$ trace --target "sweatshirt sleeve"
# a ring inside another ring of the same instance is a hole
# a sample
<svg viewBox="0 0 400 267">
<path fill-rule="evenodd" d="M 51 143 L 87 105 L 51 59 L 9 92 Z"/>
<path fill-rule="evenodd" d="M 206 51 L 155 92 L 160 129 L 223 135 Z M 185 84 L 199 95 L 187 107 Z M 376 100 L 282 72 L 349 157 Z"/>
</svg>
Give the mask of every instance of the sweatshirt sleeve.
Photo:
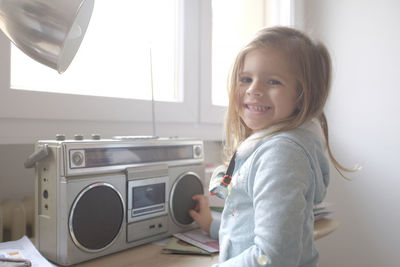
<svg viewBox="0 0 400 267">
<path fill-rule="evenodd" d="M 210 228 L 210 236 L 214 239 L 218 240 L 219 238 L 219 233 L 220 223 L 221 223 L 220 219 L 216 219 L 214 218 L 211 223 Z"/>
<path fill-rule="evenodd" d="M 305 231 L 305 225 L 313 224 L 313 220 L 305 217 L 305 210 L 310 208 L 307 201 L 308 195 L 312 187 L 313 173 L 309 159 L 304 150 L 298 145 L 287 140 L 280 141 L 261 146 L 255 153 L 249 174 L 249 193 L 253 196 L 254 219 L 254 240 L 253 244 L 237 256 L 215 266 L 274 266 L 278 267 L 293 266 L 298 266 L 303 252 L 303 241 L 312 239 L 313 235 L 307 231 L 308 237 L 304 237 Z"/>
</svg>

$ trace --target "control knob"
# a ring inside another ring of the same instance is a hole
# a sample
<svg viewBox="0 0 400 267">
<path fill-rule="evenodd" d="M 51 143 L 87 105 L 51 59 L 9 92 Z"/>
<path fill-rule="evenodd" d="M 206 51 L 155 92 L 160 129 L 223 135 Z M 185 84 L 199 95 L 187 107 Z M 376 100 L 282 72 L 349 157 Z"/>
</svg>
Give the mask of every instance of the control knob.
<svg viewBox="0 0 400 267">
<path fill-rule="evenodd" d="M 198 145 L 199 146 L 194 146 L 194 154 L 196 158 L 200 158 L 202 155 L 202 147 Z"/>
<path fill-rule="evenodd" d="M 64 141 L 66 139 L 65 134 L 56 134 L 56 141 Z"/>
<path fill-rule="evenodd" d="M 82 165 L 84 160 L 84 156 L 82 152 L 78 151 L 77 151 L 72 154 L 72 162 L 74 166 L 80 166 Z"/>
<path fill-rule="evenodd" d="M 98 134 L 92 134 L 91 136 L 92 140 L 100 140 L 101 138 L 102 137 Z"/>
<path fill-rule="evenodd" d="M 75 140 L 83 140 L 84 138 L 85 137 L 81 134 L 75 134 L 74 137 Z"/>
</svg>

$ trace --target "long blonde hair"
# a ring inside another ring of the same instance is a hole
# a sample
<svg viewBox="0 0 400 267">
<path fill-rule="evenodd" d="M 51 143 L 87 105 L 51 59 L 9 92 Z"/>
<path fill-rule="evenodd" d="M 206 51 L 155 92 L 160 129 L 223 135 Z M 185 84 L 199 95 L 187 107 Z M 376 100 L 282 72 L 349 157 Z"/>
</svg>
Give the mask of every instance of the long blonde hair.
<svg viewBox="0 0 400 267">
<path fill-rule="evenodd" d="M 295 113 L 285 120 L 282 127 L 278 128 L 274 133 L 293 129 L 313 118 L 317 118 L 324 134 L 327 150 L 332 163 L 341 175 L 346 178 L 341 171 L 351 172 L 355 170 L 343 167 L 334 157 L 329 146 L 328 127 L 327 121 L 323 110 L 330 91 L 331 83 L 331 59 L 327 48 L 320 42 L 312 40 L 302 32 L 292 28 L 284 27 L 279 27 L 264 28 L 257 33 L 254 39 L 239 52 L 230 73 L 228 90 L 229 98 L 229 102 L 225 122 L 225 128 L 226 140 L 224 152 L 226 159 L 229 159 L 240 144 L 251 134 L 251 130 L 247 127 L 240 117 L 239 112 L 240 112 L 237 99 L 238 77 L 243 67 L 245 56 L 251 51 L 262 48 L 271 47 L 279 49 L 285 53 L 288 57 L 296 75 L 298 95 L 298 108 Z"/>
</svg>

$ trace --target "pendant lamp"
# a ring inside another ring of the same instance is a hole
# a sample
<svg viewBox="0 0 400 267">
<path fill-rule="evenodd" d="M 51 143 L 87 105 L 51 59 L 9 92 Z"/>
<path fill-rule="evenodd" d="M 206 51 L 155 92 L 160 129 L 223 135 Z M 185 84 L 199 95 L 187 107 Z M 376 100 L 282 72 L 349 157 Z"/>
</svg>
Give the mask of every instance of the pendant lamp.
<svg viewBox="0 0 400 267">
<path fill-rule="evenodd" d="M 0 0 L 0 28 L 5 35 L 21 50 L 26 54 L 35 60 L 47 66 L 56 70 L 61 74 L 67 69 L 74 57 L 81 43 L 87 29 L 94 6 L 94 0 Z"/>
</svg>

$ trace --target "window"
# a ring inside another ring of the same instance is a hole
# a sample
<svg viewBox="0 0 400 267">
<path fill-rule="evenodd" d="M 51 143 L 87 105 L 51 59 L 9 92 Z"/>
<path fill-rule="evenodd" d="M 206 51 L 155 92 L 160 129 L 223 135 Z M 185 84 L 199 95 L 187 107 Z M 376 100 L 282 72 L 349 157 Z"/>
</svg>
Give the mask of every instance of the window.
<svg viewBox="0 0 400 267">
<path fill-rule="evenodd" d="M 208 0 L 211 2 L 204 1 L 202 7 L 202 35 L 202 75 L 201 79 L 202 83 L 202 92 L 203 96 L 201 120 L 207 122 L 221 122 L 228 102 L 227 88 L 229 71 L 238 52 L 252 37 L 259 30 L 265 27 L 277 25 L 282 25 L 289 26 L 293 24 L 293 5 L 292 0 Z"/>
<path fill-rule="evenodd" d="M 149 0 L 143 1 L 121 0 L 105 1 L 96 1 L 88 29 L 78 53 L 68 70 L 62 75 L 34 61 L 21 52 L 18 48 L 12 45 L 11 58 L 11 88 L 16 89 L 84 95 L 150 100 L 152 96 L 152 83 L 153 85 L 155 99 L 161 101 L 182 101 L 182 97 L 177 84 L 178 79 L 179 43 L 177 27 L 178 23 L 178 0 Z"/>
<path fill-rule="evenodd" d="M 141 123 L 157 122 L 197 123 L 199 110 L 198 100 L 199 90 L 199 63 L 198 0 L 151 0 L 147 1 L 129 0 L 105 0 L 95 2 L 93 17 L 81 47 L 68 70 L 62 75 L 35 62 L 30 61 L 38 71 L 44 70 L 49 76 L 22 68 L 29 65 L 30 58 L 13 53 L 11 60 L 10 43 L 4 38 L 0 38 L 0 118 L 96 121 L 125 121 Z M 151 78 L 152 71 L 155 102 L 150 101 L 152 97 Z M 152 69 L 150 69 L 150 46 L 152 51 Z M 23 56 L 23 64 L 14 60 Z"/>
<path fill-rule="evenodd" d="M 212 73 L 212 104 L 219 106 L 226 106 L 228 100 L 226 86 L 227 88 L 228 73 L 233 62 L 240 48 L 245 45 L 258 30 L 265 27 L 275 25 L 284 25 L 288 26 L 291 24 L 290 13 L 290 0 L 238 0 L 234 1 L 226 0 L 212 0 Z M 226 11 L 229 6 L 229 12 Z"/>
<path fill-rule="evenodd" d="M 268 25 L 281 24 L 288 25 L 292 20 L 290 10 L 294 0 L 123 0 L 102 0 L 96 2 L 87 33 L 75 58 L 68 70 L 61 75 L 31 60 L 17 51 L 6 38 L 0 35 L 0 122 L 6 122 L 1 129 L 10 129 L 7 134 L 0 133 L 0 139 L 20 141 L 22 136 L 31 143 L 31 137 L 42 138 L 46 135 L 52 136 L 59 131 L 71 132 L 92 131 L 108 136 L 117 135 L 149 135 L 154 116 L 157 127 L 157 136 L 191 136 L 209 139 L 221 139 L 221 127 L 227 101 L 226 90 L 228 71 L 238 49 L 260 28 Z M 151 100 L 151 70 L 153 74 L 154 103 Z M 21 134 L 18 140 L 14 137 L 16 130 Z M 150 46 L 152 57 L 152 68 L 150 68 Z"/>
</svg>

